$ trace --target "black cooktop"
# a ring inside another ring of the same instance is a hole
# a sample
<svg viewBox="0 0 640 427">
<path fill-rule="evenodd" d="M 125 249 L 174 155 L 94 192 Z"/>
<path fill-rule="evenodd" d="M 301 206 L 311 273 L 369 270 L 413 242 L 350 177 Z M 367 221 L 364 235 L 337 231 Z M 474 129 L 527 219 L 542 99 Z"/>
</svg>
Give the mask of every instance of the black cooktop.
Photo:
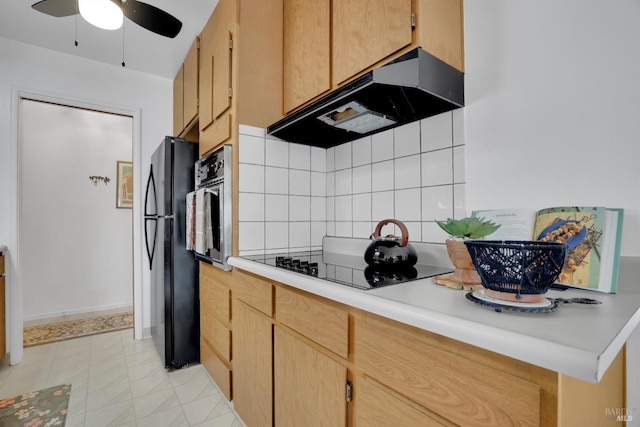
<svg viewBox="0 0 640 427">
<path fill-rule="evenodd" d="M 357 288 L 367 290 L 430 277 L 452 272 L 451 268 L 417 264 L 413 267 L 396 269 L 383 269 L 370 267 L 366 263 L 363 256 L 357 256 L 318 251 L 306 251 L 304 252 L 296 252 L 246 256 L 244 258 L 272 266 L 289 270 L 295 273 L 308 275 L 332 282 Z"/>
</svg>

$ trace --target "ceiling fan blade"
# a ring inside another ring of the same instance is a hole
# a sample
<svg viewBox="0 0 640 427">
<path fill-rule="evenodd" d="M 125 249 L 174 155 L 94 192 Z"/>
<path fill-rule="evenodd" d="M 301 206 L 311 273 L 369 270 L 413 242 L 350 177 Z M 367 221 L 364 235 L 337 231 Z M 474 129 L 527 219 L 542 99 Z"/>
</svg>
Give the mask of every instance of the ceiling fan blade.
<svg viewBox="0 0 640 427">
<path fill-rule="evenodd" d="M 124 15 L 130 20 L 146 29 L 163 36 L 173 38 L 177 36 L 181 29 L 182 25 L 181 21 L 166 12 L 151 5 L 135 0 L 127 0 L 122 3 Z"/>
<path fill-rule="evenodd" d="M 77 0 L 42 0 L 30 6 L 34 9 L 40 12 L 56 17 L 62 17 L 74 15 L 79 13 L 77 4 Z"/>
</svg>

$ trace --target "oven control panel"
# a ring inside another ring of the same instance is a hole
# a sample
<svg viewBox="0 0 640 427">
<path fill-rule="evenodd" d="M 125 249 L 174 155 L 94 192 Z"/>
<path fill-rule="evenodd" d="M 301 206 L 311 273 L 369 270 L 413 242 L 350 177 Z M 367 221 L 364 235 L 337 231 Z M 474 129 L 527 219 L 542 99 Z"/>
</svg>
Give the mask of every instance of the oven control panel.
<svg viewBox="0 0 640 427">
<path fill-rule="evenodd" d="M 207 155 L 196 161 L 195 168 L 195 188 L 211 187 L 223 181 L 227 172 L 231 165 L 226 163 L 230 160 L 231 145 L 224 145 L 224 146 Z"/>
</svg>

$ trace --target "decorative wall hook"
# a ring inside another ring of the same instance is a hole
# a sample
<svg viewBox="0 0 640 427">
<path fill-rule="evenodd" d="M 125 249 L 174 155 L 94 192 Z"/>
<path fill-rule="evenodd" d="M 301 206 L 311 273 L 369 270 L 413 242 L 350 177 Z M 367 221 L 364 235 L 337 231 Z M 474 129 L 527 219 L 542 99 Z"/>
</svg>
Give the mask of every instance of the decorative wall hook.
<svg viewBox="0 0 640 427">
<path fill-rule="evenodd" d="M 106 185 L 110 182 L 110 178 L 106 177 L 98 176 L 89 176 L 90 181 L 95 185 L 93 186 L 97 186 L 98 182 L 102 182 Z"/>
</svg>

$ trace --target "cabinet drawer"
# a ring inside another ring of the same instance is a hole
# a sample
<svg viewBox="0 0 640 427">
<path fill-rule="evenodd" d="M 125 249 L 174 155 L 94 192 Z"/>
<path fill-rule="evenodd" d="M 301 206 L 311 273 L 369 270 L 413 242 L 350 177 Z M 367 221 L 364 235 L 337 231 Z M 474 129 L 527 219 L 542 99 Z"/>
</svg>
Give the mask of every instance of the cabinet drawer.
<svg viewBox="0 0 640 427">
<path fill-rule="evenodd" d="M 231 331 L 220 322 L 215 317 L 204 314 L 201 317 L 201 335 L 204 340 L 215 349 L 229 362 L 231 358 Z"/>
<path fill-rule="evenodd" d="M 348 358 L 348 325 L 349 321 L 347 312 L 321 301 L 317 298 L 283 288 L 276 287 L 276 319 L 291 328 L 344 358 Z"/>
<path fill-rule="evenodd" d="M 230 292 L 229 288 L 214 277 L 211 271 L 201 268 L 200 275 L 199 292 L 201 316 L 203 318 L 208 315 L 216 316 L 220 320 L 229 324 L 230 320 Z"/>
<path fill-rule="evenodd" d="M 452 353 L 434 347 L 428 344 L 423 331 L 381 319 L 366 317 L 355 322 L 354 358 L 356 366 L 369 376 L 435 413 L 446 415 L 449 420 L 457 424 L 478 426 L 493 425 L 507 426 L 516 425 L 539 425 L 540 386 Z"/>
<path fill-rule="evenodd" d="M 231 370 L 226 365 L 215 353 L 204 340 L 200 339 L 201 351 L 201 362 L 211 377 L 229 401 L 232 399 L 231 392 Z"/>
<path fill-rule="evenodd" d="M 234 275 L 233 296 L 271 317 L 273 313 L 272 305 L 273 303 L 273 286 L 269 283 L 254 276 L 235 270 Z"/>
<path fill-rule="evenodd" d="M 355 427 L 362 427 L 373 426 L 382 427 L 410 426 L 433 427 L 438 427 L 444 425 L 439 422 L 426 415 L 404 402 L 395 397 L 363 378 L 355 384 L 355 393 L 357 393 L 357 399 L 355 407 Z"/>
</svg>

